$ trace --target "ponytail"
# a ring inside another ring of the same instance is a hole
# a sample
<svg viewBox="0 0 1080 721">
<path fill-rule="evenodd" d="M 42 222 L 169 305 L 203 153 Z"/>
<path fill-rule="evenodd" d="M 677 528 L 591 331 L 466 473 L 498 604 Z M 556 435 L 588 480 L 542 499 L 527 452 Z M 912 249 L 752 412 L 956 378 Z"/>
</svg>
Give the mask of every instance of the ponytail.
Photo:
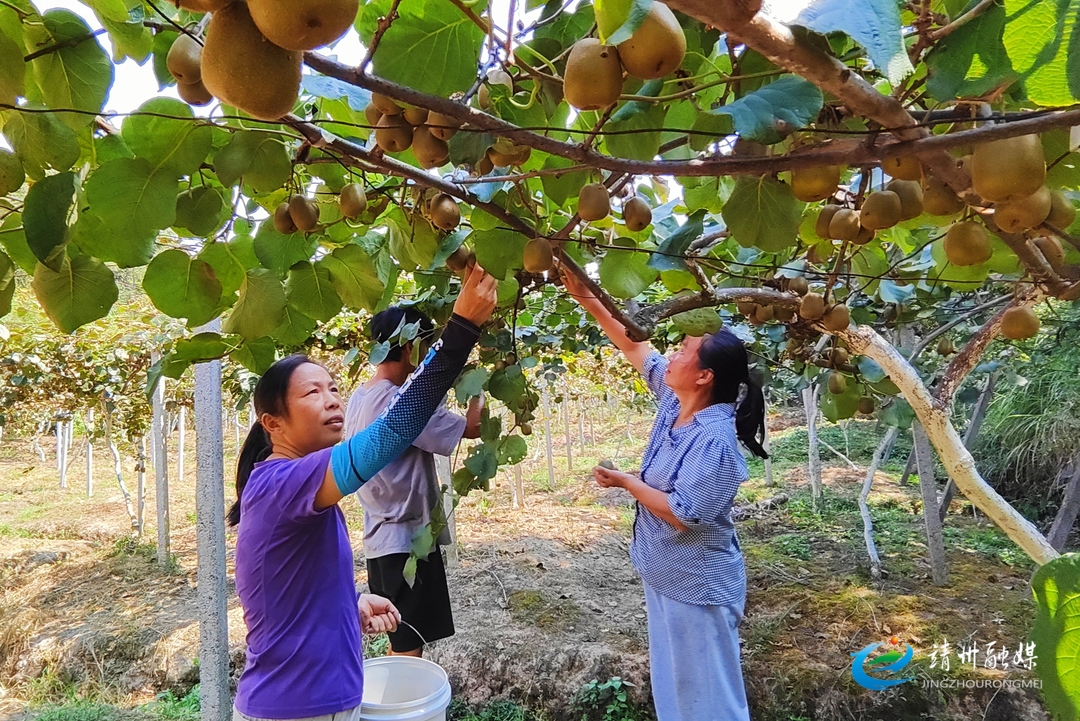
<svg viewBox="0 0 1080 721">
<path fill-rule="evenodd" d="M 755 456 L 765 459 L 769 457 L 762 445 L 765 437 L 765 401 L 762 387 L 752 379 L 748 378 L 744 381 L 746 385 L 746 392 L 736 409 L 736 434 L 739 439 Z"/>
<path fill-rule="evenodd" d="M 256 421 L 251 428 L 240 451 L 237 463 L 236 478 L 236 488 L 237 500 L 233 503 L 228 512 L 226 518 L 227 525 L 235 526 L 239 523 L 241 514 L 241 501 L 243 492 L 254 466 L 268 457 L 272 453 L 272 448 L 266 433 L 260 422 Z"/>
<path fill-rule="evenodd" d="M 713 390 L 711 399 L 713 403 L 737 403 L 735 421 L 737 438 L 757 457 L 769 458 L 762 445 L 765 435 L 765 402 L 762 386 L 750 377 L 747 352 L 742 341 L 726 327 L 714 333 L 704 337 L 698 351 L 699 368 L 713 370 Z M 740 401 L 740 390 L 744 384 L 747 388 Z"/>
</svg>

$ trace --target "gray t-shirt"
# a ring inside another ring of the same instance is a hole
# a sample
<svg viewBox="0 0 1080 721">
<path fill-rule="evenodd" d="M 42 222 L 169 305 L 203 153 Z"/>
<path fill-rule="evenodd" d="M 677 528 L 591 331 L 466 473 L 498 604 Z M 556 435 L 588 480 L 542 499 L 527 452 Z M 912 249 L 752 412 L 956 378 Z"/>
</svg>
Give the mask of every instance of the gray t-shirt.
<svg viewBox="0 0 1080 721">
<path fill-rule="evenodd" d="M 430 522 L 433 510 L 442 499 L 433 454 L 450 455 L 461 440 L 466 426 L 466 419 L 439 407 L 421 434 L 405 452 L 362 486 L 357 493 L 364 510 L 364 549 L 367 559 L 411 551 L 413 533 Z M 345 438 L 349 438 L 372 423 L 383 411 L 399 387 L 383 378 L 368 387 L 359 387 L 348 400 L 345 425 Z M 444 529 L 437 540 L 440 545 L 450 544 L 449 532 Z"/>
</svg>

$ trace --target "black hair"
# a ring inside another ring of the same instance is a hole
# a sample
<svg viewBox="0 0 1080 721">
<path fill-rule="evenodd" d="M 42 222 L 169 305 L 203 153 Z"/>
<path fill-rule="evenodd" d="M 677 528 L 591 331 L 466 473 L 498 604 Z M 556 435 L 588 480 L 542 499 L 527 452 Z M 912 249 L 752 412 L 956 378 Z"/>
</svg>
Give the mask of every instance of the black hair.
<svg viewBox="0 0 1080 721">
<path fill-rule="evenodd" d="M 228 526 L 235 526 L 240 522 L 242 493 L 256 464 L 266 459 L 273 452 L 269 437 L 259 419 L 264 413 L 285 418 L 288 414 L 287 395 L 292 376 L 296 369 L 305 364 L 316 363 L 305 355 L 294 354 L 275 362 L 257 382 L 252 398 L 256 416 L 256 420 L 249 431 L 238 457 L 236 475 L 236 487 L 237 499 L 227 513 L 226 519 Z"/>
<path fill-rule="evenodd" d="M 430 338 L 434 330 L 434 323 L 429 317 L 414 307 L 396 305 L 389 307 L 373 316 L 369 324 L 369 333 L 373 340 L 380 343 L 397 339 L 397 334 L 401 326 L 419 323 L 417 337 L 423 339 Z M 383 362 L 396 362 L 401 360 L 403 350 L 403 346 L 396 343 L 391 344 L 390 349 Z"/>
<path fill-rule="evenodd" d="M 753 454 L 761 458 L 767 458 L 768 454 L 761 445 L 765 434 L 765 402 L 762 387 L 750 377 L 747 351 L 742 341 L 726 327 L 714 333 L 704 336 L 698 351 L 699 368 L 713 371 L 712 403 L 738 403 L 735 420 L 737 437 Z M 740 390 L 744 384 L 746 388 L 745 396 L 739 401 Z"/>
</svg>

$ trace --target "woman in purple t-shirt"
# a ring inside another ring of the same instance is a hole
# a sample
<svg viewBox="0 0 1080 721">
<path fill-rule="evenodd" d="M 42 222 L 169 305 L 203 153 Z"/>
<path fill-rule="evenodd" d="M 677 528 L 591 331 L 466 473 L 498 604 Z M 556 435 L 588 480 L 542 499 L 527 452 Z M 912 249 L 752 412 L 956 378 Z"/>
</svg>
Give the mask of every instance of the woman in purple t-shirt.
<svg viewBox="0 0 1080 721">
<path fill-rule="evenodd" d="M 362 596 L 358 613 L 352 550 L 339 500 L 356 490 L 415 441 L 460 371 L 496 303 L 496 281 L 478 266 L 468 270 L 450 322 L 425 359 L 375 422 L 343 443 L 344 409 L 337 385 L 325 368 L 298 354 L 276 362 L 258 382 L 253 399 L 258 419 L 247 437 L 238 462 L 236 483 L 238 499 L 228 514 L 229 524 L 238 526 L 236 553 L 236 584 L 248 630 L 246 663 L 235 700 L 234 719 L 297 719 L 335 715 L 335 721 L 358 719 L 362 690 L 361 614 L 367 630 L 378 632 L 397 624 L 396 610 L 384 599 Z"/>
</svg>

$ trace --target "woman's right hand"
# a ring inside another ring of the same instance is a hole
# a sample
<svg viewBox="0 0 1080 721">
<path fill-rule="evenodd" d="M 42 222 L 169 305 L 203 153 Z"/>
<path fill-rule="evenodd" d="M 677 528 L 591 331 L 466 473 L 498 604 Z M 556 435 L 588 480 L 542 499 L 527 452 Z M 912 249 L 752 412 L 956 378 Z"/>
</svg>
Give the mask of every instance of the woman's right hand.
<svg viewBox="0 0 1080 721">
<path fill-rule="evenodd" d="M 579 301 L 596 298 L 595 296 L 575 274 L 564 268 L 561 268 L 560 277 L 565 288 L 568 294 L 576 300 Z"/>
<path fill-rule="evenodd" d="M 489 319 L 497 304 L 497 280 L 478 265 L 467 266 L 461 291 L 454 305 L 453 312 L 477 326 L 481 325 Z"/>
</svg>

